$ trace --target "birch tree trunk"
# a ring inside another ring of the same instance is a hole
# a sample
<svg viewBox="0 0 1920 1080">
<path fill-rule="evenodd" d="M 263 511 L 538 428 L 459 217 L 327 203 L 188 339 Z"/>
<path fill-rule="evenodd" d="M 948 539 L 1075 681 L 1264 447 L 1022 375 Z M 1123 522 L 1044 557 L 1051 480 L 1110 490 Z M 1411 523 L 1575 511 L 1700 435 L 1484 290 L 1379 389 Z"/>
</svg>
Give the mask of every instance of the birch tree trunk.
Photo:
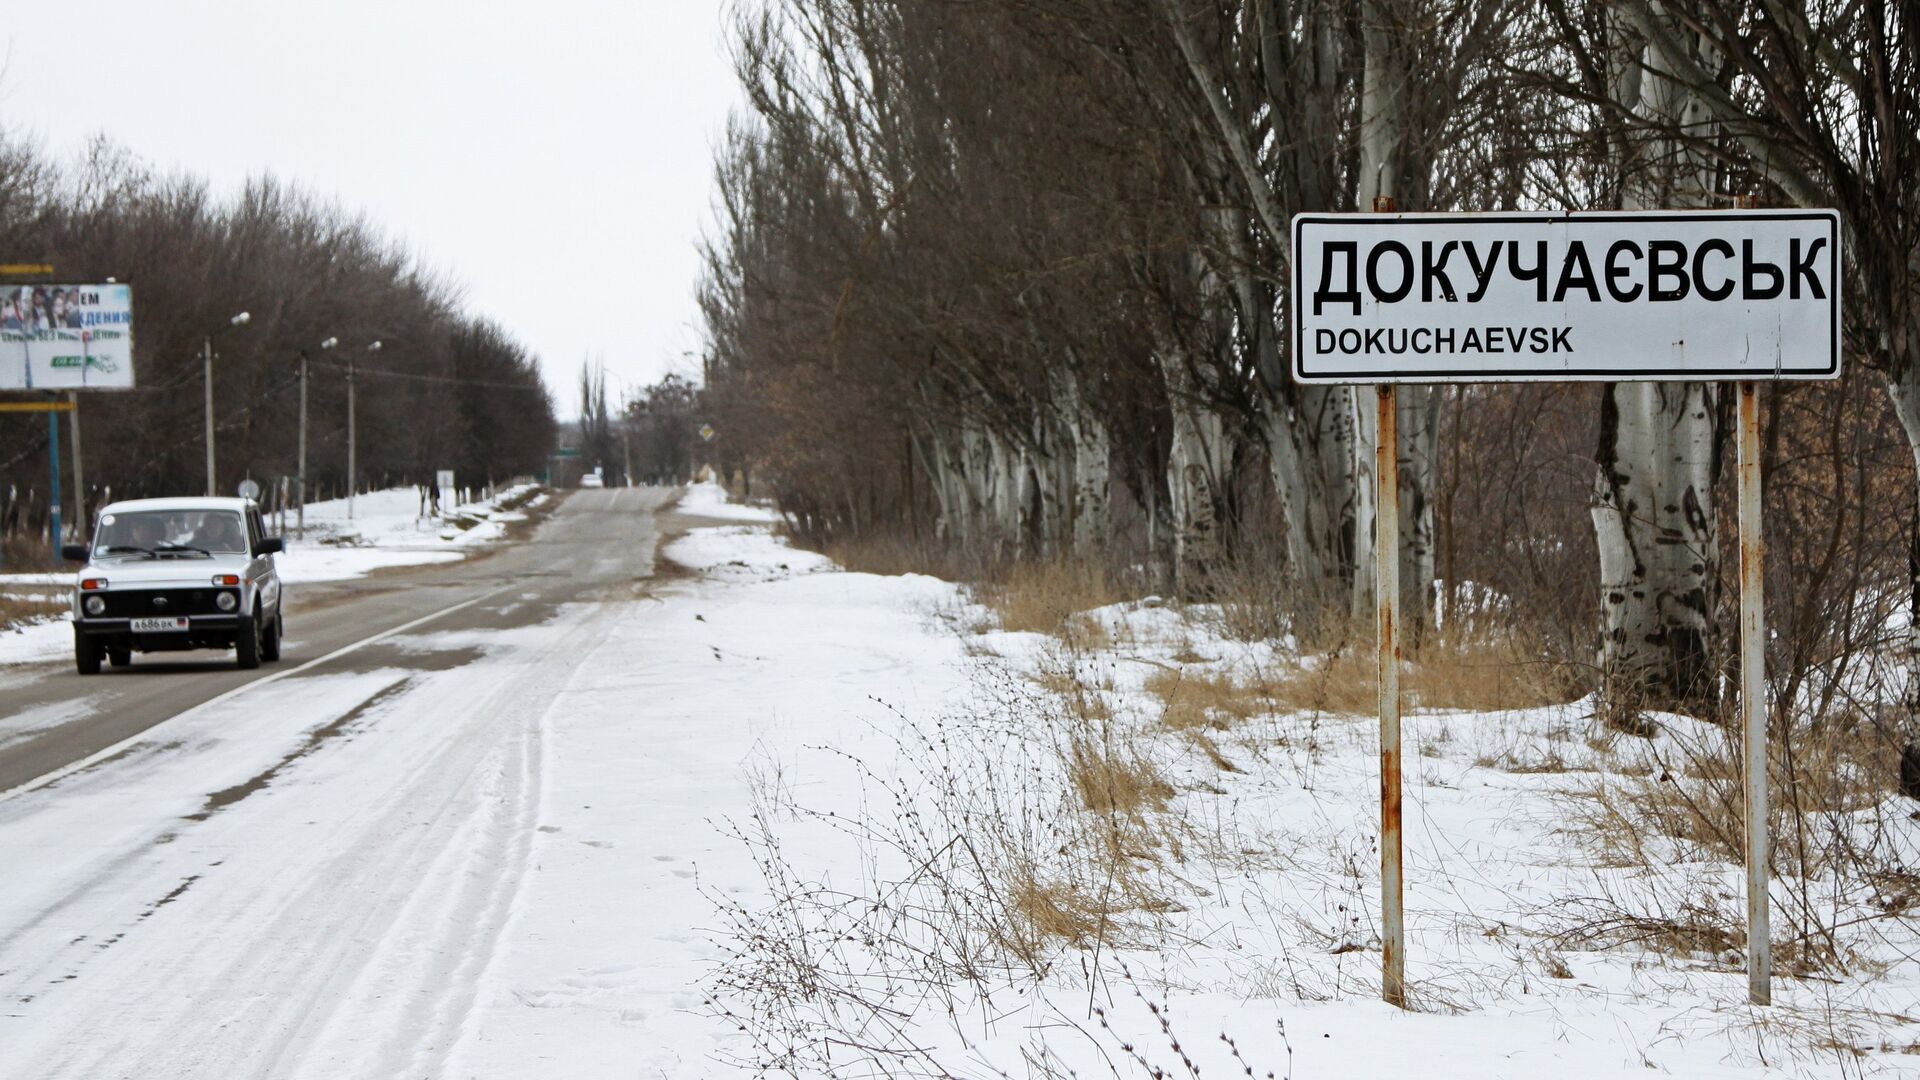
<svg viewBox="0 0 1920 1080">
<path fill-rule="evenodd" d="M 1920 528 L 1915 528 L 1909 542 L 1909 622 L 1904 643 L 1906 678 L 1900 710 L 1904 724 L 1899 775 L 1901 792 L 1910 798 L 1920 799 Z M 1920 366 L 1908 361 L 1896 375 L 1888 378 L 1887 387 L 1895 412 L 1905 433 L 1915 463 L 1916 505 L 1920 505 Z"/>
<path fill-rule="evenodd" d="M 1607 721 L 1635 730 L 1644 725 L 1639 710 L 1655 707 L 1710 716 L 1719 698 L 1711 645 L 1711 618 L 1718 599 L 1717 523 L 1713 507 L 1716 402 L 1710 385 L 1693 383 L 1619 383 L 1603 389 L 1593 517 L 1600 556 L 1601 603 L 1605 621 L 1602 654 L 1602 705 Z"/>
<path fill-rule="evenodd" d="M 1166 384 L 1172 422 L 1167 478 L 1174 587 L 1183 598 L 1203 599 L 1211 594 L 1210 576 L 1223 555 L 1223 496 L 1230 450 L 1223 419 L 1200 399 L 1198 384 L 1183 358 L 1164 342 L 1155 356 Z"/>
<path fill-rule="evenodd" d="M 1714 498 L 1718 467 L 1717 390 L 1709 384 L 1617 383 L 1603 388 L 1592 515 L 1599 554 L 1599 594 L 1603 623 L 1601 650 L 1601 717 L 1631 731 L 1644 729 L 1643 709 L 1664 709 L 1711 716 L 1717 712 L 1719 693 L 1713 654 L 1712 622 L 1719 592 L 1719 552 Z M 1627 15 L 1614 15 L 1613 91 L 1617 104 L 1662 125 L 1705 123 L 1704 106 L 1693 94 L 1663 74 L 1675 65 L 1652 40 L 1697 42 L 1675 24 L 1654 36 Z M 1705 205 L 1713 190 L 1713 171 L 1703 159 L 1673 139 L 1650 139 L 1622 147 L 1622 206 L 1631 210 Z"/>
<path fill-rule="evenodd" d="M 1272 482 L 1287 531 L 1285 539 L 1288 563 L 1299 591 L 1299 606 L 1305 629 L 1313 633 L 1328 629 L 1318 623 L 1331 615 L 1343 616 L 1354 565 L 1355 512 L 1350 388 L 1345 386 L 1294 385 L 1286 396 L 1268 395 L 1259 417 L 1264 430 Z"/>
<path fill-rule="evenodd" d="M 1061 373 L 1056 379 L 1054 395 L 1057 409 L 1072 445 L 1065 451 L 1070 459 L 1071 549 L 1078 558 L 1091 559 L 1099 555 L 1111 532 L 1111 441 L 1107 426 L 1082 393 L 1072 373 Z"/>
<path fill-rule="evenodd" d="M 1427 157 L 1417 149 L 1409 153 L 1409 74 L 1406 69 L 1410 19 L 1418 17 L 1390 0 L 1369 0 L 1361 5 L 1364 58 L 1361 94 L 1359 207 L 1371 209 L 1377 196 L 1422 200 Z M 1434 586 L 1434 493 L 1437 481 L 1440 394 L 1426 384 L 1405 384 L 1397 389 L 1399 533 L 1399 578 L 1403 636 L 1416 646 L 1432 626 Z M 1357 436 L 1351 447 L 1360 532 L 1356 545 L 1350 616 L 1359 622 L 1370 618 L 1374 604 L 1374 548 L 1370 542 L 1376 513 L 1373 458 L 1376 417 L 1371 392 L 1350 392 L 1349 408 Z"/>
</svg>

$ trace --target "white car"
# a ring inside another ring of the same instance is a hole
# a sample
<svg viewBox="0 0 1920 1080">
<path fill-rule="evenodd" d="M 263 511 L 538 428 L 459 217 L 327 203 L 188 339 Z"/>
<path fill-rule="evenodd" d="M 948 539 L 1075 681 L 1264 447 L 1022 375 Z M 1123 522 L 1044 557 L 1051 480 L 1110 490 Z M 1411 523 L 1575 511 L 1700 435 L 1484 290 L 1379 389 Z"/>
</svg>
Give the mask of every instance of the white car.
<svg viewBox="0 0 1920 1080">
<path fill-rule="evenodd" d="M 580 480 L 580 488 L 595 489 L 604 488 L 605 482 L 602 476 L 596 473 L 587 473 L 582 476 Z"/>
<path fill-rule="evenodd" d="M 282 590 L 272 556 L 284 549 L 282 539 L 266 535 L 257 506 L 248 499 L 207 497 L 136 500 L 113 503 L 101 509 L 92 545 L 68 545 L 62 555 L 86 564 L 76 577 L 72 605 L 76 668 L 83 675 L 98 674 L 104 659 L 119 667 L 131 664 L 132 653 L 200 649 L 233 649 L 240 669 L 279 659 L 283 629 Z"/>
</svg>

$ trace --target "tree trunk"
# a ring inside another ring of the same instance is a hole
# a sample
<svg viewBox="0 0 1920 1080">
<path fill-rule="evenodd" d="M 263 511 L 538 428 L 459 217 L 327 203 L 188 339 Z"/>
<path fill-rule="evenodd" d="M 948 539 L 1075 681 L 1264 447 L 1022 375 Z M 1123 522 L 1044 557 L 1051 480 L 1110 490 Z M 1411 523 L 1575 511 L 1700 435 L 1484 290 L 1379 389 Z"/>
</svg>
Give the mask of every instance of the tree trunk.
<svg viewBox="0 0 1920 1080">
<path fill-rule="evenodd" d="M 1435 590 L 1435 494 L 1438 483 L 1438 435 L 1442 394 L 1431 384 L 1406 384 L 1398 388 L 1400 527 L 1400 564 L 1399 577 L 1402 616 L 1401 633 L 1409 645 L 1418 646 L 1433 627 Z"/>
<path fill-rule="evenodd" d="M 1198 397 L 1196 381 L 1183 359 L 1163 343 L 1156 357 L 1167 387 L 1172 427 L 1167 473 L 1174 587 L 1184 599 L 1205 599 L 1211 595 L 1211 573 L 1219 566 L 1224 547 L 1223 498 L 1229 448 L 1224 420 Z"/>
<path fill-rule="evenodd" d="M 1712 386 L 1694 383 L 1618 383 L 1603 388 L 1593 518 L 1599 551 L 1601 604 L 1604 616 L 1601 689 L 1603 716 L 1614 724 L 1638 730 L 1642 708 L 1661 708 L 1707 716 L 1717 712 L 1718 686 L 1712 657 L 1711 626 L 1719 590 L 1717 526 L 1714 510 L 1716 403 Z"/>
<path fill-rule="evenodd" d="M 1055 380 L 1055 399 L 1061 422 L 1071 442 L 1066 451 L 1070 459 L 1071 549 L 1076 557 L 1090 559 L 1099 555 L 1111 533 L 1111 445 L 1109 432 L 1102 418 L 1092 409 L 1071 373 L 1064 373 Z"/>
<path fill-rule="evenodd" d="M 1400 209 L 1424 208 L 1429 150 L 1417 142 L 1408 146 L 1415 126 L 1408 120 L 1410 75 L 1404 68 L 1412 25 L 1401 5 L 1379 0 L 1361 4 L 1364 59 L 1361 110 L 1358 200 L 1361 210 L 1374 208 L 1376 196 L 1397 201 Z M 1441 398 L 1430 385 L 1407 384 L 1397 390 L 1399 535 L 1398 540 L 1399 582 L 1403 641 L 1417 646 L 1433 624 L 1434 540 L 1434 492 L 1437 481 L 1437 433 Z M 1349 405 L 1357 430 L 1366 436 L 1352 443 L 1356 497 L 1362 525 L 1355 551 L 1356 571 L 1351 584 L 1351 616 L 1359 623 L 1371 617 L 1374 601 L 1374 547 L 1369 541 L 1376 512 L 1372 460 L 1376 419 L 1372 393 L 1353 393 Z"/>
<path fill-rule="evenodd" d="M 1718 599 L 1719 557 L 1715 503 L 1719 439 L 1716 388 L 1707 384 L 1620 383 L 1603 389 L 1593 517 L 1600 559 L 1599 595 L 1603 621 L 1600 714 L 1609 722 L 1633 731 L 1644 728 L 1643 709 L 1658 708 L 1709 716 L 1717 714 L 1719 697 L 1712 642 L 1713 614 Z M 1699 97 L 1663 74 L 1676 66 L 1653 40 L 1699 41 L 1673 25 L 1657 36 L 1622 9 L 1613 14 L 1617 43 L 1610 89 L 1619 105 L 1667 124 L 1702 123 L 1706 118 Z M 1674 140 L 1647 140 L 1622 146 L 1622 207 L 1629 209 L 1681 208 L 1708 204 L 1714 190 L 1714 171 L 1704 156 Z"/>
<path fill-rule="evenodd" d="M 1909 549 L 1909 623 L 1904 644 L 1906 675 L 1901 712 L 1904 724 L 1899 775 L 1901 793 L 1911 798 L 1920 799 L 1920 511 L 1916 511 Z M 1907 363 L 1898 376 L 1887 380 L 1889 396 L 1906 436 L 1916 469 L 1916 506 L 1920 506 L 1920 364 Z"/>
</svg>

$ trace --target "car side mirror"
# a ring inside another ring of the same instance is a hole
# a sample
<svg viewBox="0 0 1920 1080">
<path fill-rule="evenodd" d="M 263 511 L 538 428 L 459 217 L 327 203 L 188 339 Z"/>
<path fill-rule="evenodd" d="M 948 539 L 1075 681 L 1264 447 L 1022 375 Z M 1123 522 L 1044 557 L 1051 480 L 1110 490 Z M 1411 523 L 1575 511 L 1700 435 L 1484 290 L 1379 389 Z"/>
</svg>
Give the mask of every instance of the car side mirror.
<svg viewBox="0 0 1920 1080">
<path fill-rule="evenodd" d="M 66 561 L 87 562 L 90 558 L 90 546 L 78 544 L 68 544 L 61 547 L 61 557 Z"/>
<path fill-rule="evenodd" d="M 284 542 L 282 537 L 269 537 L 263 539 L 255 546 L 254 555 L 259 556 L 280 553 L 284 551 Z"/>
</svg>

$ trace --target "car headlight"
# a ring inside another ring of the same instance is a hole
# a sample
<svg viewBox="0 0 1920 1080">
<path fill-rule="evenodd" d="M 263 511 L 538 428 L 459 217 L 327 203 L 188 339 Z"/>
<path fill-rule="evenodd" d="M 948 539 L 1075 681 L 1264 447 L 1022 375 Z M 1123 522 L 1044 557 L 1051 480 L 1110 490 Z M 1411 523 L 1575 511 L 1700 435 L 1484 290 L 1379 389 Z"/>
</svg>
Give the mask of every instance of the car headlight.
<svg viewBox="0 0 1920 1080">
<path fill-rule="evenodd" d="M 220 610 L 228 612 L 234 611 L 239 603 L 236 593 L 224 591 L 217 594 L 216 604 Z"/>
<path fill-rule="evenodd" d="M 103 597 L 99 595 L 90 595 L 85 598 L 83 605 L 85 612 L 89 615 L 98 616 L 103 614 L 106 606 Z"/>
</svg>

